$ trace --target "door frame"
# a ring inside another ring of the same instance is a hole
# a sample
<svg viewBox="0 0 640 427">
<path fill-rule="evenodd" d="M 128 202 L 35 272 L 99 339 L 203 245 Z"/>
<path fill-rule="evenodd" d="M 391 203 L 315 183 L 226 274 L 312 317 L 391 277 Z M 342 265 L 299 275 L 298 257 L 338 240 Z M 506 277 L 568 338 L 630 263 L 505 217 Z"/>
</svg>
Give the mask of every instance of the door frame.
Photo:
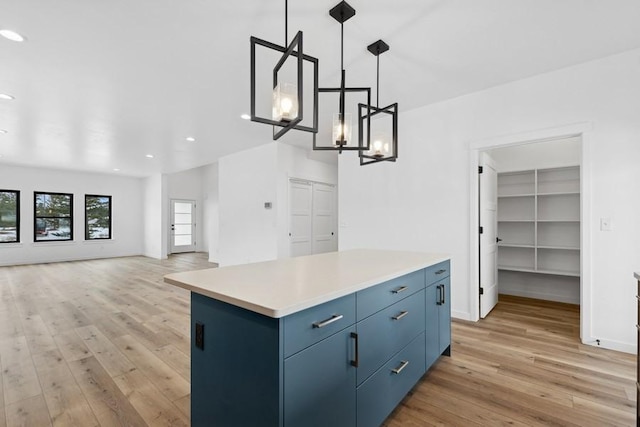
<svg viewBox="0 0 640 427">
<path fill-rule="evenodd" d="M 580 217 L 581 221 L 580 282 L 580 337 L 583 344 L 594 344 L 596 340 L 593 335 L 591 320 L 592 316 L 591 251 L 591 174 L 593 162 L 592 122 L 582 122 L 521 133 L 494 137 L 470 142 L 469 148 L 470 196 L 470 279 L 469 286 L 470 308 L 470 320 L 478 321 L 480 312 L 479 277 L 479 193 L 478 189 L 479 181 L 478 167 L 480 163 L 480 153 L 488 150 L 578 136 L 581 140 L 581 156 L 580 179 L 581 195 L 580 200 L 581 210 Z"/>
</svg>

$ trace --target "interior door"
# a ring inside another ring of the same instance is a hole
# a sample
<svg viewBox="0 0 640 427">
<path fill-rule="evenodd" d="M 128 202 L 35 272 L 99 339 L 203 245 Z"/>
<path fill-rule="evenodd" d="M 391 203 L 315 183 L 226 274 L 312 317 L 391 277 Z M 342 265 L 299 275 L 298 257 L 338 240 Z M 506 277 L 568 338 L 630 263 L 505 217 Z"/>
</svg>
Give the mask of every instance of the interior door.
<svg viewBox="0 0 640 427">
<path fill-rule="evenodd" d="M 312 254 L 312 219 L 313 187 L 312 183 L 303 181 L 290 180 L 289 196 L 290 214 L 289 240 L 290 242 L 290 256 L 293 257 Z"/>
<path fill-rule="evenodd" d="M 482 168 L 479 178 L 480 225 L 482 229 L 480 236 L 480 258 L 479 262 L 480 268 L 480 315 L 483 319 L 496 306 L 498 299 L 497 262 L 497 174 L 494 161 L 487 153 L 481 153 L 480 163 Z"/>
<path fill-rule="evenodd" d="M 334 186 L 320 183 L 313 183 L 313 217 L 312 234 L 313 238 L 312 249 L 313 254 L 336 251 L 337 249 L 337 240 L 335 234 L 336 225 L 335 220 L 335 199 Z"/>
<path fill-rule="evenodd" d="M 195 201 L 189 200 L 171 200 L 171 253 L 193 252 L 196 250 L 195 229 L 196 225 L 195 218 L 195 211 L 196 205 Z"/>
</svg>

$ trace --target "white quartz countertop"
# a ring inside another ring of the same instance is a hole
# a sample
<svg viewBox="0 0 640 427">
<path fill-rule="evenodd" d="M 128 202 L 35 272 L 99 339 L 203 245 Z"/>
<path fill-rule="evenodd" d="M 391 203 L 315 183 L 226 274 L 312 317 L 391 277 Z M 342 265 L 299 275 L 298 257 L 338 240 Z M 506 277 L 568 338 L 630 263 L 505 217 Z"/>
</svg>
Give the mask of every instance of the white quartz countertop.
<svg viewBox="0 0 640 427">
<path fill-rule="evenodd" d="M 449 255 L 441 254 L 361 249 L 292 258 L 242 265 L 200 270 L 170 274 L 164 277 L 165 282 L 175 285 L 199 294 L 232 304 L 270 317 L 279 318 L 303 310 L 449 259 Z"/>
<path fill-rule="evenodd" d="M 637 280 L 640 280 L 640 272 L 635 272 L 634 275 Z"/>
</svg>

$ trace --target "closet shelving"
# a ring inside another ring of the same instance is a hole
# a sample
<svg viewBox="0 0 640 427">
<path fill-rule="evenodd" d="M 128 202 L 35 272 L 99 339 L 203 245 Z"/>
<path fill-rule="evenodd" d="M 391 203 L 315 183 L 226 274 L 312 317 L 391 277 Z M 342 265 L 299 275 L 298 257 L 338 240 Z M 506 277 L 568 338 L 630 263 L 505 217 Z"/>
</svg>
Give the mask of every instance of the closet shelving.
<svg viewBox="0 0 640 427">
<path fill-rule="evenodd" d="M 498 236 L 501 240 L 498 245 L 498 270 L 546 274 L 576 277 L 580 277 L 580 171 L 579 166 L 530 170 L 498 174 Z"/>
</svg>

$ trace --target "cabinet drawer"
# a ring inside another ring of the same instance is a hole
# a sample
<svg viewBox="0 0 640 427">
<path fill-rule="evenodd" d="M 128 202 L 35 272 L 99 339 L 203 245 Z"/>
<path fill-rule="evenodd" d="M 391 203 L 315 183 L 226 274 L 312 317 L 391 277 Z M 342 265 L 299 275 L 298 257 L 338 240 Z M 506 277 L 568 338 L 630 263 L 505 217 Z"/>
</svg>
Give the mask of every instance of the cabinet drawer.
<svg viewBox="0 0 640 427">
<path fill-rule="evenodd" d="M 359 350 L 359 365 L 357 371 L 357 384 L 362 383 L 392 356 L 403 348 L 421 332 L 425 329 L 425 291 L 421 290 L 358 323 L 356 327 L 358 336 Z"/>
<path fill-rule="evenodd" d="M 379 426 L 417 382 L 425 372 L 425 342 L 423 332 L 401 351 L 394 356 L 378 371 L 357 389 L 357 427 L 363 427 Z"/>
<path fill-rule="evenodd" d="M 450 276 L 450 262 L 451 261 L 447 260 L 427 268 L 426 271 L 426 284 L 428 285 L 444 278 Z"/>
<path fill-rule="evenodd" d="M 357 320 L 359 321 L 404 298 L 424 288 L 425 287 L 424 270 L 421 270 L 408 274 L 361 291 L 357 292 L 356 296 L 357 304 Z"/>
<path fill-rule="evenodd" d="M 323 339 L 328 337 L 341 330 L 355 323 L 355 293 L 341 298 L 295 313 L 284 318 L 284 356 L 287 357 Z"/>
</svg>

